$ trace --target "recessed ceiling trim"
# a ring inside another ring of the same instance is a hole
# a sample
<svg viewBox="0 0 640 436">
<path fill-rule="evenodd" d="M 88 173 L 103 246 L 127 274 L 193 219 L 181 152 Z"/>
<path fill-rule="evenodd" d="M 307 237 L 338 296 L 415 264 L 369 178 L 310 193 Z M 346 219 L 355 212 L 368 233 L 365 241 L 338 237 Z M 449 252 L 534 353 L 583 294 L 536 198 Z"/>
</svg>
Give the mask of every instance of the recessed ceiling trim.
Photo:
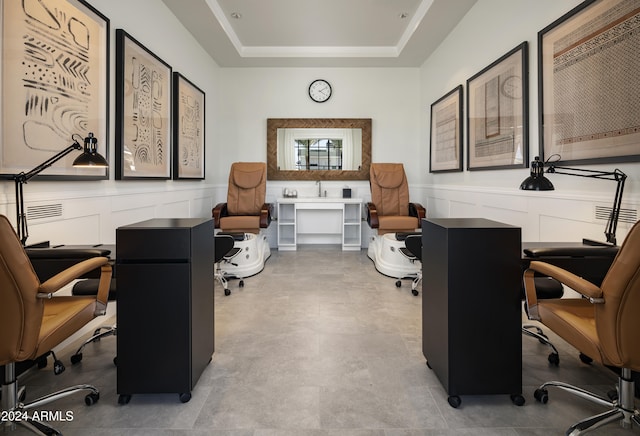
<svg viewBox="0 0 640 436">
<path fill-rule="evenodd" d="M 395 58 L 399 56 L 431 6 L 434 0 L 422 0 L 401 38 L 397 46 L 386 46 L 378 47 L 362 46 L 340 47 L 300 46 L 245 46 L 241 42 L 217 0 L 206 0 L 207 4 L 213 13 L 236 50 L 239 56 L 245 58 L 307 58 L 311 57 L 328 58 Z"/>
<path fill-rule="evenodd" d="M 387 58 L 400 56 L 396 47 L 330 47 L 306 46 L 302 47 L 298 46 L 274 47 L 266 46 L 262 47 L 248 46 L 244 46 L 239 52 L 239 56 L 248 58 L 257 57 L 273 58 L 280 57 L 286 58 L 293 57 L 299 57 L 303 58 L 308 57 L 332 58 L 349 57 L 378 57 Z"/>
<path fill-rule="evenodd" d="M 224 12 L 219 4 L 216 0 L 205 0 L 207 5 L 212 11 L 216 18 L 220 24 L 223 30 L 239 54 L 242 52 L 243 46 L 233 29 L 229 21 L 226 17 Z"/>
<path fill-rule="evenodd" d="M 400 54 L 407 44 L 433 4 L 433 0 L 423 0 L 419 5 L 410 22 L 406 28 L 398 43 L 396 47 L 397 52 Z"/>
</svg>

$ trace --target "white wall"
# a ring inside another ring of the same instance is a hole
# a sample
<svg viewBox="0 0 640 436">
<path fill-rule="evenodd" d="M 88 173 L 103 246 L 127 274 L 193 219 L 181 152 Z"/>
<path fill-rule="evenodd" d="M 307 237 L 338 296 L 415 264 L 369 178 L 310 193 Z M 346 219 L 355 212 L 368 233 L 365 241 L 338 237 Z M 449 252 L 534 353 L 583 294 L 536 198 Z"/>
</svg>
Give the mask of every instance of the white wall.
<svg viewBox="0 0 640 436">
<path fill-rule="evenodd" d="M 499 170 L 428 174 L 430 125 L 430 104 L 458 85 L 464 85 L 464 99 L 466 104 L 466 80 L 524 41 L 529 43 L 529 129 L 530 161 L 538 154 L 537 45 L 537 33 L 577 5 L 583 0 L 479 0 L 444 42 L 421 68 L 421 126 L 420 147 L 423 172 L 420 186 L 430 217 L 484 217 L 522 226 L 524 241 L 579 241 L 583 236 L 603 241 L 604 221 L 594 219 L 595 205 L 612 206 L 615 182 L 603 180 L 589 180 L 578 177 L 555 175 L 549 177 L 555 186 L 555 191 L 543 193 L 519 191 L 518 186 L 529 174 L 529 169 Z M 592 166 L 588 168 L 611 170 L 618 167 L 628 175 L 623 200 L 623 207 L 637 210 L 640 203 L 640 163 Z M 620 223 L 617 235 L 620 242 L 631 224 Z M 466 152 L 466 129 L 463 138 Z M 464 114 L 466 125 L 466 106 Z M 466 165 L 466 153 L 463 161 Z"/>
<path fill-rule="evenodd" d="M 414 158 L 419 154 L 420 109 L 419 82 L 419 70 L 414 68 L 225 68 L 220 71 L 222 87 L 220 94 L 221 105 L 219 141 L 216 150 L 216 160 L 219 173 L 214 175 L 215 183 L 226 183 L 230 164 L 235 161 L 266 161 L 266 127 L 268 118 L 372 118 L 372 162 L 404 162 L 409 182 L 418 183 L 423 171 L 420 161 Z M 267 185 L 267 201 L 274 202 L 280 196 L 284 187 L 296 189 L 300 196 L 317 195 L 318 186 L 312 181 L 269 181 Z M 352 196 L 367 200 L 371 198 L 368 181 L 322 181 L 322 191 L 327 190 L 327 196 L 340 197 L 344 186 L 352 187 Z M 318 77 L 329 81 L 333 91 L 332 96 L 326 103 L 315 103 L 308 97 L 308 85 Z M 276 246 L 275 226 L 270 226 L 267 236 L 271 245 Z M 363 244 L 367 246 L 368 238 L 363 234 Z"/>
<path fill-rule="evenodd" d="M 111 28 L 110 91 L 110 126 L 108 150 L 109 161 L 113 166 L 115 158 L 115 28 L 122 28 L 171 66 L 201 88 L 206 93 L 206 181 L 114 181 L 115 167 L 110 168 L 110 180 L 89 182 L 44 182 L 34 179 L 24 186 L 26 207 L 54 204 L 62 204 L 62 216 L 29 221 L 30 243 L 46 240 L 56 243 L 80 244 L 91 243 L 115 243 L 115 229 L 119 226 L 155 217 L 211 217 L 211 208 L 216 202 L 216 188 L 210 182 L 216 172 L 214 145 L 218 143 L 217 139 L 219 111 L 219 69 L 216 64 L 195 41 L 189 33 L 159 0 L 88 0 L 92 5 L 109 19 Z M 10 181 L 0 181 L 0 212 L 15 222 L 14 184 Z M 106 144 L 98 144 L 100 151 L 104 153 Z M 82 135 L 87 132 L 77 132 Z"/>
</svg>

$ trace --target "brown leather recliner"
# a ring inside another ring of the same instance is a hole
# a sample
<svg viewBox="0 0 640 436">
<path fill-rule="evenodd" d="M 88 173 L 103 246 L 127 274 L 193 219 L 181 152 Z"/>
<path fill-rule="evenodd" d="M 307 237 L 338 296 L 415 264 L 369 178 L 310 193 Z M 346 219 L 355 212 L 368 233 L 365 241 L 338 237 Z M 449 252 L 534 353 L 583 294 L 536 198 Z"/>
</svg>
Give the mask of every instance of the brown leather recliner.
<svg viewBox="0 0 640 436">
<path fill-rule="evenodd" d="M 626 428 L 634 421 L 640 427 L 640 413 L 634 406 L 634 384 L 631 371 L 640 371 L 640 342 L 637 335 L 640 330 L 640 242 L 640 221 L 631 229 L 600 286 L 594 284 L 561 268 L 544 262 L 532 261 L 524 274 L 524 279 L 529 318 L 539 321 L 552 330 L 584 355 L 604 365 L 620 368 L 622 373 L 618 380 L 617 393 L 612 392 L 609 399 L 562 382 L 554 381 L 545 383 L 535 390 L 535 398 L 545 404 L 548 399 L 547 386 L 557 387 L 599 404 L 609 406 L 610 410 L 576 423 L 567 430 L 567 434 L 576 434 L 619 419 Z M 534 276 L 536 272 L 553 278 L 580 293 L 584 298 L 548 299 L 537 301 Z"/>
<path fill-rule="evenodd" d="M 105 314 L 112 271 L 106 257 L 93 257 L 77 264 L 55 275 L 44 282 L 40 282 L 24 249 L 8 219 L 0 214 L 0 364 L 5 366 L 2 394 L 2 410 L 16 412 L 7 416 L 17 417 L 20 424 L 32 430 L 36 429 L 47 433 L 55 431 L 44 424 L 33 420 L 21 420 L 25 415 L 25 410 L 42 406 L 77 391 L 88 391 L 85 401 L 89 406 L 99 399 L 99 391 L 91 385 L 78 385 L 50 394 L 26 404 L 19 401 L 22 390 L 18 389 L 15 367 L 16 363 L 35 359 L 49 352 L 96 317 Z M 65 296 L 54 296 L 57 291 L 96 268 L 101 268 L 100 284 L 97 295 L 85 297 Z M 57 374 L 65 368 L 57 361 Z M 6 426 L 14 426 L 13 422 L 6 422 Z"/>
<path fill-rule="evenodd" d="M 229 176 L 227 202 L 217 204 L 212 211 L 215 227 L 227 232 L 259 233 L 261 228 L 267 228 L 271 222 L 272 212 L 272 205 L 265 202 L 267 166 L 262 162 L 236 162 L 232 164 Z"/>
<path fill-rule="evenodd" d="M 372 163 L 370 169 L 370 184 L 372 201 L 367 204 L 367 221 L 370 227 L 377 229 L 378 234 L 398 232 L 412 232 L 421 227 L 421 219 L 425 217 L 426 212 L 424 207 L 418 203 L 410 203 L 408 184 L 402 163 Z"/>
</svg>

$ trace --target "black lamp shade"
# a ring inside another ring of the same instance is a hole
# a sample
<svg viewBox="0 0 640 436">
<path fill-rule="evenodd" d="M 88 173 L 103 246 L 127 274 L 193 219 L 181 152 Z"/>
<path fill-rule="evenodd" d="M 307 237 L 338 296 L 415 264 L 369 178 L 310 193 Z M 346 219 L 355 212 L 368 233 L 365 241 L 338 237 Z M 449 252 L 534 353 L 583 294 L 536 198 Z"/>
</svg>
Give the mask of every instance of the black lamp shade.
<svg viewBox="0 0 640 436">
<path fill-rule="evenodd" d="M 544 163 L 540 161 L 537 155 L 531 163 L 531 175 L 528 177 L 521 183 L 520 188 L 521 190 L 544 191 L 554 190 L 554 187 L 550 180 L 544 176 Z"/>
<path fill-rule="evenodd" d="M 75 167 L 108 167 L 108 163 L 104 157 L 97 152 L 97 138 L 93 137 L 93 133 L 89 133 L 88 136 L 84 140 L 84 149 L 83 153 L 74 160 L 73 165 Z"/>
</svg>

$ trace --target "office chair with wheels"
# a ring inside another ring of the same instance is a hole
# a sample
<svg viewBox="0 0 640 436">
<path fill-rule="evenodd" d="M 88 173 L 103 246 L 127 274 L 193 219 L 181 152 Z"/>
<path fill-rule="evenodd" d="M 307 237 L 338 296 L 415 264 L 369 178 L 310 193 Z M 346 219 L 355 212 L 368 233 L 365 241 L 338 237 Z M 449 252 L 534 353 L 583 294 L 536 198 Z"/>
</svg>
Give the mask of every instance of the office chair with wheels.
<svg viewBox="0 0 640 436">
<path fill-rule="evenodd" d="M 216 205 L 212 211 L 215 227 L 222 232 L 232 234 L 235 239 L 235 247 L 239 248 L 241 253 L 236 257 L 233 263 L 227 263 L 224 267 L 224 272 L 229 276 L 234 276 L 239 278 L 252 276 L 263 270 L 266 260 L 271 256 L 270 248 L 264 230 L 270 225 L 272 218 L 272 205 L 265 202 L 267 169 L 265 162 L 236 162 L 231 165 L 228 184 L 227 201 Z"/>
<path fill-rule="evenodd" d="M 215 235 L 214 257 L 215 269 L 215 280 L 220 283 L 224 290 L 224 295 L 229 296 L 231 292 L 228 286 L 228 282 L 226 274 L 221 267 L 221 263 L 232 263 L 232 260 L 240 253 L 241 249 L 237 247 L 234 247 L 235 242 L 233 236 L 229 234 L 219 233 Z M 244 284 L 242 279 L 240 279 L 239 285 L 241 288 Z"/>
<path fill-rule="evenodd" d="M 367 204 L 367 222 L 371 229 L 375 230 L 375 235 L 370 239 L 367 256 L 373 261 L 376 268 L 382 274 L 399 279 L 406 277 L 415 277 L 421 267 L 401 254 L 400 248 L 405 246 L 404 240 L 400 240 L 397 235 L 405 233 L 414 233 L 421 225 L 421 219 L 425 217 L 425 209 L 420 204 L 409 201 L 409 190 L 403 164 L 399 163 L 372 163 L 370 169 L 370 184 L 372 201 Z"/>
<path fill-rule="evenodd" d="M 7 218 L 0 214 L 0 365 L 4 365 L 4 378 L 2 386 L 2 411 L 9 412 L 7 418 L 17 417 L 14 421 L 9 420 L 2 425 L 12 430 L 17 423 L 34 432 L 42 434 L 61 434 L 42 422 L 31 419 L 22 420 L 28 410 L 37 408 L 80 391 L 86 391 L 85 403 L 90 406 L 99 400 L 99 391 L 93 386 L 85 384 L 76 385 L 47 395 L 26 404 L 21 401 L 24 395 L 24 388 L 19 388 L 15 371 L 16 363 L 34 359 L 50 351 L 96 317 L 105 314 L 109 284 L 111 277 L 111 268 L 106 257 L 97 257 L 85 260 L 59 273 L 44 282 L 40 282 L 22 245 Z M 96 297 L 55 296 L 56 292 L 84 274 L 97 268 L 101 269 L 100 288 Z"/>
<path fill-rule="evenodd" d="M 631 427 L 633 422 L 640 427 L 640 413 L 634 404 L 634 383 L 631 372 L 640 370 L 640 343 L 636 337 L 640 328 L 640 234 L 640 221 L 631 228 L 600 287 L 562 268 L 545 262 L 532 261 L 524 274 L 526 297 L 530 318 L 541 322 L 585 355 L 606 366 L 620 368 L 617 389 L 606 398 L 560 381 L 545 382 L 536 390 L 534 396 L 539 402 L 546 403 L 548 399 L 548 387 L 556 387 L 601 405 L 609 407 L 607 411 L 576 423 L 567 430 L 567 434 L 576 435 L 596 428 L 619 419 L 623 427 Z M 581 294 L 583 298 L 573 298 L 537 300 L 534 276 L 536 272 L 551 277 Z"/>
<path fill-rule="evenodd" d="M 418 288 L 422 281 L 422 270 L 421 266 L 422 258 L 422 236 L 419 234 L 408 234 L 404 239 L 405 247 L 400 247 L 401 254 L 414 263 L 418 264 L 419 268 L 415 276 L 412 281 L 411 291 L 414 296 L 420 295 L 419 294 Z M 401 286 L 401 282 L 399 279 L 396 283 L 397 288 Z"/>
</svg>

